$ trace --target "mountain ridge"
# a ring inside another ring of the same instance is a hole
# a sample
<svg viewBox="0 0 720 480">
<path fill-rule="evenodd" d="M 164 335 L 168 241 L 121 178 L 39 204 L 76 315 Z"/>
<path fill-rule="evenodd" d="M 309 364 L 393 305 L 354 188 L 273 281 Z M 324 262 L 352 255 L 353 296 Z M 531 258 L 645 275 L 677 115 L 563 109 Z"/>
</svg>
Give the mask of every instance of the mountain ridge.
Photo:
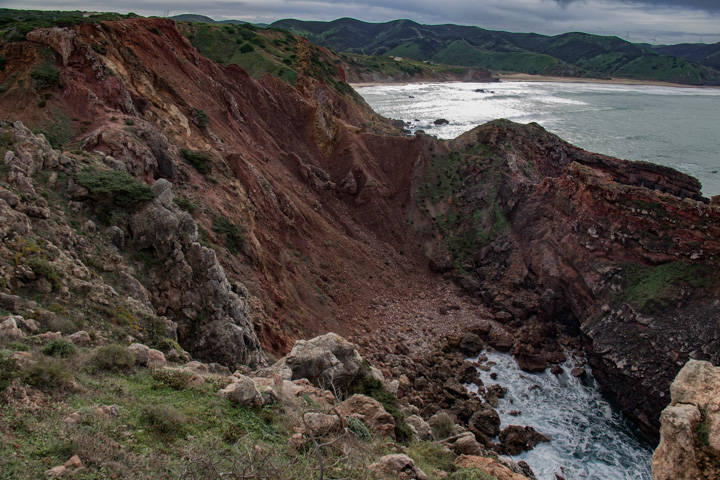
<svg viewBox="0 0 720 480">
<path fill-rule="evenodd" d="M 720 85 L 720 72 L 707 65 L 692 62 L 685 59 L 661 54 L 662 50 L 633 44 L 617 37 L 606 37 L 576 32 L 551 36 L 529 33 L 515 33 L 487 30 L 475 26 L 441 25 L 422 25 L 410 20 L 398 20 L 382 23 L 368 23 L 348 18 L 327 22 L 312 22 L 290 19 L 273 22 L 270 26 L 288 29 L 299 35 L 305 35 L 314 43 L 343 51 L 375 55 L 411 57 L 415 60 L 484 68 L 492 70 L 556 76 L 585 77 L 617 77 L 664 81 L 693 85 Z"/>
</svg>

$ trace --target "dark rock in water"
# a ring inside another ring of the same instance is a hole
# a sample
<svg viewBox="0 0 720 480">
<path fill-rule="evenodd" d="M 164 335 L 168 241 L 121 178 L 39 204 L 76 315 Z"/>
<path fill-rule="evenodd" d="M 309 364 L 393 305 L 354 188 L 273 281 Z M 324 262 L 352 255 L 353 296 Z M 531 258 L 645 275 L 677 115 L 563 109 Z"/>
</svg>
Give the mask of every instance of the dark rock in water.
<svg viewBox="0 0 720 480">
<path fill-rule="evenodd" d="M 434 121 L 434 124 L 439 126 L 440 125 L 445 125 L 449 124 L 449 121 L 443 118 L 439 118 Z"/>
<path fill-rule="evenodd" d="M 518 455 L 525 451 L 529 451 L 538 444 L 544 442 L 548 442 L 550 439 L 538 432 L 532 426 L 522 426 L 510 425 L 500 432 L 499 437 L 502 444 L 498 446 L 497 450 L 502 454 L 513 455 Z"/>
<path fill-rule="evenodd" d="M 474 365 L 468 362 L 464 362 L 464 364 L 461 368 L 458 378 L 459 382 L 467 384 L 472 383 L 478 384 L 477 382 L 481 380 L 478 377 L 477 370 Z"/>
<path fill-rule="evenodd" d="M 571 374 L 573 377 L 580 378 L 585 376 L 586 372 L 584 368 L 580 367 L 576 367 L 571 370 Z"/>
<path fill-rule="evenodd" d="M 414 98 L 416 97 L 411 95 L 407 98 Z"/>
<path fill-rule="evenodd" d="M 487 444 L 489 439 L 498 435 L 500 431 L 500 418 L 498 413 L 488 405 L 484 405 L 481 410 L 476 411 L 471 417 L 469 423 L 469 428 L 471 432 L 475 434 L 479 442 Z"/>
<path fill-rule="evenodd" d="M 554 365 L 550 367 L 550 372 L 555 375 L 559 375 L 563 373 L 563 368 L 558 365 Z"/>
<path fill-rule="evenodd" d="M 463 335 L 460 341 L 459 348 L 461 352 L 469 356 L 475 356 L 479 354 L 483 349 L 485 344 L 480 336 L 472 333 L 467 333 Z"/>
<path fill-rule="evenodd" d="M 524 371 L 531 373 L 540 373 L 544 371 L 547 366 L 547 362 L 541 355 L 535 354 L 521 354 L 517 356 L 517 358 L 519 367 Z"/>
</svg>

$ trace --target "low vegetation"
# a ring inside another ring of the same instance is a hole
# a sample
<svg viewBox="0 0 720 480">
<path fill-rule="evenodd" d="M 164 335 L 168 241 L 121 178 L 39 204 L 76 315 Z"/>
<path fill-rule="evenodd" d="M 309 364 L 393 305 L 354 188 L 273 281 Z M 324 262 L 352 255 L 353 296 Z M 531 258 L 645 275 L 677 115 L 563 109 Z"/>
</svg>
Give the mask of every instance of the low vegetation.
<svg viewBox="0 0 720 480">
<path fill-rule="evenodd" d="M 76 182 L 88 190 L 89 194 L 100 200 L 111 201 L 123 206 L 130 205 L 151 200 L 155 197 L 149 187 L 135 178 L 124 172 L 111 170 L 101 170 L 92 167 L 88 167 L 76 173 L 73 177 Z"/>
</svg>

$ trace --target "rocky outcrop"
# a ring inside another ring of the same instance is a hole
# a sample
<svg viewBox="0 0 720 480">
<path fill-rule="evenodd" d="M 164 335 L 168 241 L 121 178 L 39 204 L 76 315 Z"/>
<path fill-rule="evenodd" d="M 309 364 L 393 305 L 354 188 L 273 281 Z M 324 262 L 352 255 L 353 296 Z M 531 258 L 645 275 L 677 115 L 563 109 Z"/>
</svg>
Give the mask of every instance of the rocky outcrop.
<svg viewBox="0 0 720 480">
<path fill-rule="evenodd" d="M 720 367 L 715 367 L 709 362 L 690 360 L 680 371 L 670 387 L 671 403 L 661 414 L 660 442 L 652 458 L 652 480 L 685 480 L 707 478 L 718 478 L 720 474 L 718 463 L 720 459 Z"/>
<path fill-rule="evenodd" d="M 405 454 L 391 454 L 380 458 L 378 462 L 370 465 L 368 468 L 376 474 L 377 478 L 385 480 L 427 480 L 428 476 L 423 471 L 416 467 L 413 460 Z"/>
<path fill-rule="evenodd" d="M 506 325 L 506 333 L 488 332 L 481 337 L 501 351 L 510 351 L 526 371 L 540 371 L 566 359 L 556 339 L 567 334 L 584 338 L 593 372 L 626 412 L 650 435 L 657 433 L 659 414 L 668 401 L 665 391 L 682 364 L 690 357 L 720 362 L 720 324 L 717 320 L 717 277 L 712 274 L 720 258 L 720 210 L 708 204 L 695 179 L 663 167 L 640 162 L 628 162 L 586 152 L 568 144 L 533 124 L 524 126 L 496 120 L 448 142 L 448 147 L 463 153 L 446 153 L 427 165 L 423 180 L 433 187 L 417 190 L 418 207 L 435 221 L 436 234 L 424 243 L 431 259 L 451 252 L 462 265 L 463 273 L 450 275 L 469 293 L 494 311 L 495 319 Z M 445 218 L 457 219 L 449 227 Z"/>
<path fill-rule="evenodd" d="M 306 379 L 315 385 L 327 389 L 333 389 L 339 393 L 347 391 L 352 382 L 367 374 L 367 368 L 363 371 L 362 358 L 356 346 L 334 333 L 330 333 L 308 340 L 298 340 L 289 354 L 281 359 L 274 365 L 265 370 L 261 370 L 260 374 L 274 373 L 287 380 Z"/>
</svg>

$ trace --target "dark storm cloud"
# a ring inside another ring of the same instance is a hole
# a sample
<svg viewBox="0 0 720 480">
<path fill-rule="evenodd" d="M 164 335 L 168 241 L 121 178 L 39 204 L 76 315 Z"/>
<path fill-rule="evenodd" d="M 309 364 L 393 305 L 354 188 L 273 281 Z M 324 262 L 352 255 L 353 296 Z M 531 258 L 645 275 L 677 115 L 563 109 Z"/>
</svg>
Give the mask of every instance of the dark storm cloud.
<svg viewBox="0 0 720 480">
<path fill-rule="evenodd" d="M 717 0 L 610 0 L 621 3 L 633 4 L 650 8 L 655 7 L 675 7 L 680 9 L 703 10 L 709 12 L 720 12 L 720 2 Z M 572 3 L 584 2 L 587 0 L 552 0 L 562 6 L 566 6 Z"/>
<path fill-rule="evenodd" d="M 197 13 L 216 19 L 236 19 L 259 23 L 271 23 L 276 20 L 287 18 L 328 21 L 343 17 L 350 17 L 370 22 L 384 22 L 404 18 L 427 24 L 451 23 L 477 26 L 488 29 L 538 33 L 554 35 L 570 31 L 576 31 L 624 37 L 636 42 L 674 43 L 703 41 L 707 43 L 720 41 L 720 1 L 716 0 L 478 0 L 471 2 L 464 0 L 417 0 L 410 2 L 403 0 L 216 0 L 208 2 L 199 2 L 195 0 L 160 0 L 152 1 L 130 0 L 120 3 L 115 0 L 0 0 L 0 6 L 11 8 L 134 12 L 144 16 L 189 13 Z"/>
</svg>

